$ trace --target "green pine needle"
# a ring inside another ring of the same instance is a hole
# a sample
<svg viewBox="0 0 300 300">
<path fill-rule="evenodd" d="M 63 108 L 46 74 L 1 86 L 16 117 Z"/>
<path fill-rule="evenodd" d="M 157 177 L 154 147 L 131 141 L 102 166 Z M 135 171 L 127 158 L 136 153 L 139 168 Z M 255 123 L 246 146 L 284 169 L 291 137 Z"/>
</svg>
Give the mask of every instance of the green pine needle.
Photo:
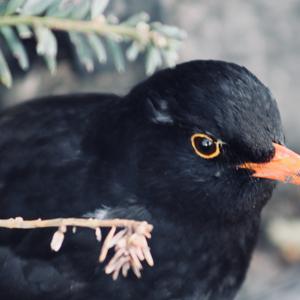
<svg viewBox="0 0 300 300">
<path fill-rule="evenodd" d="M 76 51 L 79 61 L 88 72 L 92 72 L 97 63 L 106 63 L 109 55 L 112 59 L 118 72 L 123 72 L 125 68 L 125 55 L 129 61 L 135 61 L 140 53 L 145 53 L 145 71 L 149 75 L 164 64 L 171 67 L 175 65 L 178 54 L 179 45 L 185 37 L 185 33 L 176 27 L 162 24 L 158 22 L 149 23 L 149 16 L 143 12 L 133 15 L 119 24 L 116 17 L 110 17 L 106 18 L 103 14 L 109 3 L 109 0 L 77 0 L 73 2 L 64 0 L 8 0 L 0 5 L 0 33 L 7 45 L 6 47 L 17 60 L 21 68 L 26 71 L 29 67 L 29 63 L 27 53 L 23 43 L 23 39 L 35 36 L 37 43 L 37 54 L 43 57 L 47 66 L 52 74 L 56 72 L 57 58 L 57 53 L 59 49 L 55 35 L 55 31 L 63 31 L 68 33 Z M 12 84 L 12 77 L 5 57 L 0 48 L 0 82 L 9 88 Z M 103 37 L 107 42 L 107 50 L 102 41 Z"/>
</svg>

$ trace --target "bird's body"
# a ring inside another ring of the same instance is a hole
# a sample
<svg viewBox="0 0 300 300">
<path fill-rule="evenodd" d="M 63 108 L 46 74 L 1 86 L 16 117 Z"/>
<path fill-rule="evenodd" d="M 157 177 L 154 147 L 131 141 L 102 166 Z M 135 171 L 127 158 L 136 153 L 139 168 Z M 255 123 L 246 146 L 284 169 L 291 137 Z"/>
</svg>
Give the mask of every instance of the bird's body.
<svg viewBox="0 0 300 300">
<path fill-rule="evenodd" d="M 139 281 L 132 275 L 114 281 L 103 272 L 103 266 L 98 264 L 99 247 L 92 231 L 80 230 L 75 234 L 67 234 L 62 249 L 57 253 L 51 252 L 49 245 L 53 230 L 12 231 L 3 228 L 0 232 L 0 299 L 53 299 L 92 300 L 97 299 L 214 300 L 226 300 L 233 299 L 245 276 L 258 233 L 261 210 L 271 195 L 274 185 L 270 180 L 251 177 L 248 171 L 236 168 L 238 164 L 249 161 L 256 163 L 269 161 L 274 154 L 272 142 L 283 144 L 283 137 L 278 109 L 268 90 L 247 70 L 233 64 L 210 61 L 199 61 L 183 64 L 174 69 L 160 72 L 134 89 L 125 97 L 101 94 L 60 96 L 26 103 L 3 112 L 0 116 L 0 218 L 21 216 L 25 219 L 88 216 L 103 218 L 128 218 L 148 221 L 155 226 L 150 244 L 155 263 L 154 268 L 145 268 Z M 196 132 L 203 132 L 223 141 L 222 156 L 206 160 L 196 155 L 190 143 L 190 137 Z"/>
</svg>

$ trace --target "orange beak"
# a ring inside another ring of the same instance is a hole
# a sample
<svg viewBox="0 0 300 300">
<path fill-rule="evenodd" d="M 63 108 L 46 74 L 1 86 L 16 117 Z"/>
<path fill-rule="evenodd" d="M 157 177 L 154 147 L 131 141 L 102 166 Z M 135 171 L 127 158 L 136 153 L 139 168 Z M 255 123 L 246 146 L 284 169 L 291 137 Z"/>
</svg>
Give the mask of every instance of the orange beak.
<svg viewBox="0 0 300 300">
<path fill-rule="evenodd" d="M 239 166 L 241 168 L 253 170 L 255 173 L 251 176 L 262 178 L 264 178 L 300 185 L 300 155 L 279 144 L 273 143 L 275 150 L 275 154 L 273 158 L 269 162 L 265 163 L 246 163 Z"/>
</svg>

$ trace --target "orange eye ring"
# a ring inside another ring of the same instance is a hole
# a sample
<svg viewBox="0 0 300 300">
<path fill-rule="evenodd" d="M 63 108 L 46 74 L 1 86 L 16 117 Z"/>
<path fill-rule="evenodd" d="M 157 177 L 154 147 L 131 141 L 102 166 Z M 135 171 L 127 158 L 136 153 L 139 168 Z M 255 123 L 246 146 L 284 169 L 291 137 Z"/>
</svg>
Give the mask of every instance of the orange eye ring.
<svg viewBox="0 0 300 300">
<path fill-rule="evenodd" d="M 191 143 L 196 154 L 203 158 L 207 159 L 211 159 L 216 157 L 220 155 L 221 151 L 221 146 L 222 142 L 220 141 L 215 141 L 214 139 L 207 135 L 202 133 L 197 133 L 192 135 L 191 139 Z"/>
</svg>

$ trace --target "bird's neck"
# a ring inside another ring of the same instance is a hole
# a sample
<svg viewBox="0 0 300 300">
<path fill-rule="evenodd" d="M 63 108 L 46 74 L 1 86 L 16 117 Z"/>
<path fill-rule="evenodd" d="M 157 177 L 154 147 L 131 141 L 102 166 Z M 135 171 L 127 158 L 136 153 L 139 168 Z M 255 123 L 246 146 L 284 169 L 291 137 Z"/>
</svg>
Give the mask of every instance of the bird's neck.
<svg viewBox="0 0 300 300">
<path fill-rule="evenodd" d="M 195 261 L 197 273 L 199 277 L 199 284 L 205 279 L 205 294 L 211 296 L 207 299 L 233 299 L 237 291 L 244 280 L 250 261 L 254 247 L 256 243 L 259 227 L 259 217 L 245 219 L 237 223 L 233 223 L 213 221 L 200 227 L 198 233 L 194 233 L 194 239 L 199 239 L 198 247 L 194 251 L 194 256 L 199 258 Z"/>
<path fill-rule="evenodd" d="M 177 261 L 178 268 L 176 268 L 177 278 L 183 278 L 186 289 L 190 288 L 189 295 L 197 295 L 194 299 L 221 300 L 232 300 L 244 280 L 256 241 L 259 227 L 259 215 L 244 220 L 237 223 L 224 222 L 217 220 L 205 221 L 188 219 L 188 217 L 184 220 L 174 218 L 171 222 L 173 226 L 162 224 L 165 221 L 158 221 L 155 225 L 155 234 L 164 234 L 166 243 L 163 247 L 152 247 L 153 250 L 160 249 L 159 251 L 164 251 L 169 250 L 165 257 L 166 260 Z M 173 233 L 167 228 L 173 228 Z M 162 252 L 158 256 L 163 257 Z"/>
</svg>

